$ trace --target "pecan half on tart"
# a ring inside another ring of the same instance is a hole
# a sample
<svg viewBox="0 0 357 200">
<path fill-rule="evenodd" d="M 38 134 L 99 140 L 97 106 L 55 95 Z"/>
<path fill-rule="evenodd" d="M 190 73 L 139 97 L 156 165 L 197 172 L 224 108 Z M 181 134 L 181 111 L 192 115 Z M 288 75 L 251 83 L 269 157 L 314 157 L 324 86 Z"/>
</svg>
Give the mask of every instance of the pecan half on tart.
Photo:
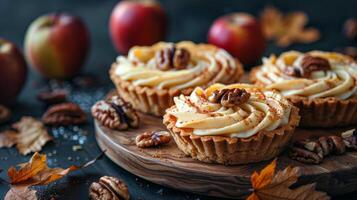
<svg viewBox="0 0 357 200">
<path fill-rule="evenodd" d="M 301 120 L 300 125 L 304 127 L 334 127 L 352 125 L 357 125 L 357 63 L 351 57 L 341 54 L 333 52 L 312 51 L 305 53 L 294 51 L 290 51 L 282 54 L 278 57 L 273 55 L 268 58 L 263 58 L 263 65 L 253 69 L 250 74 L 250 80 L 255 84 L 279 91 L 293 103 L 297 107 L 300 109 Z"/>
<path fill-rule="evenodd" d="M 167 109 L 163 122 L 167 127 L 179 148 L 186 154 L 193 158 L 204 162 L 215 163 L 219 163 L 228 165 L 252 163 L 270 159 L 276 156 L 281 152 L 289 145 L 295 129 L 299 122 L 298 108 L 294 106 L 284 97 L 280 94 L 271 90 L 263 89 L 253 85 L 245 84 L 235 84 L 229 85 L 215 84 L 205 89 L 198 87 L 188 96 L 182 95 L 174 98 L 175 105 Z"/>
<path fill-rule="evenodd" d="M 145 113 L 161 116 L 165 113 L 165 110 L 174 104 L 173 97 L 183 94 L 189 94 L 196 86 L 207 87 L 212 84 L 217 83 L 236 83 L 243 74 L 243 68 L 241 64 L 228 53 L 224 50 L 208 44 L 196 44 L 185 41 L 186 42 L 172 43 L 161 42 L 150 46 L 138 46 L 134 47 L 129 51 L 128 56 L 119 56 L 116 61 L 112 66 L 110 72 L 110 76 L 122 98 L 130 103 L 138 110 Z"/>
</svg>

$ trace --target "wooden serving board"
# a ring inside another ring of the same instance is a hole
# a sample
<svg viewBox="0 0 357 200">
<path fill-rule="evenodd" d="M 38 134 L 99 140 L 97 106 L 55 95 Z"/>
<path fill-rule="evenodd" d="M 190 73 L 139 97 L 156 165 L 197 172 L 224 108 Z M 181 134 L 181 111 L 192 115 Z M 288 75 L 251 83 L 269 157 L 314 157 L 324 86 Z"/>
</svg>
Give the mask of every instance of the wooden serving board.
<svg viewBox="0 0 357 200">
<path fill-rule="evenodd" d="M 271 161 L 269 161 L 253 164 L 233 166 L 227 166 L 216 164 L 209 164 L 194 160 L 190 157 L 186 157 L 177 147 L 173 140 L 167 145 L 157 148 L 140 149 L 135 144 L 135 137 L 139 134 L 149 130 L 165 130 L 161 118 L 141 114 L 141 127 L 138 129 L 133 129 L 126 131 L 114 131 L 106 128 L 95 122 L 96 135 L 97 141 L 101 149 L 106 150 L 106 155 L 117 164 L 132 173 L 145 179 L 161 185 L 181 190 L 212 196 L 231 198 L 245 198 L 250 192 L 251 187 L 250 182 L 250 177 L 253 172 L 261 169 Z M 357 191 L 357 152 L 348 152 L 339 156 L 329 156 L 319 165 L 307 165 L 290 159 L 284 154 L 280 155 L 278 159 L 278 168 L 281 169 L 289 165 L 302 167 L 304 175 L 299 180 L 299 184 L 304 184 L 313 182 L 317 182 L 317 189 L 328 192 L 329 195 L 345 194 L 350 192 Z M 295 135 L 298 139 L 336 133 L 341 133 L 344 129 L 336 129 L 322 130 L 320 129 L 306 130 L 301 129 L 296 131 Z"/>
</svg>

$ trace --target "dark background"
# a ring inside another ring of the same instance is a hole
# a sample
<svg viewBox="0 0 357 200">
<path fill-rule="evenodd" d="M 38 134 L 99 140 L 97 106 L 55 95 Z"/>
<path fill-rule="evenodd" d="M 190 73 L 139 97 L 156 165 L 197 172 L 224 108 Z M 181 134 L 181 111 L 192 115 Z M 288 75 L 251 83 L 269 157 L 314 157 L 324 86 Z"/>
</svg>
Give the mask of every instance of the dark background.
<svg viewBox="0 0 357 200">
<path fill-rule="evenodd" d="M 232 0 L 160 0 L 167 13 L 169 20 L 169 31 L 167 41 L 191 40 L 197 42 L 205 42 L 207 32 L 213 20 L 219 16 L 230 12 L 237 11 L 247 12 L 256 15 L 267 5 L 272 5 L 284 11 L 302 10 L 308 14 L 310 18 L 309 25 L 317 27 L 322 33 L 322 37 L 318 42 L 307 45 L 296 44 L 284 49 L 270 44 L 264 54 L 279 53 L 285 50 L 294 49 L 306 51 L 315 49 L 326 50 L 332 50 L 337 47 L 350 46 L 357 46 L 345 38 L 342 33 L 343 22 L 350 17 L 357 17 L 357 0 L 278 0 L 274 1 Z M 26 30 L 31 22 L 39 16 L 54 11 L 64 11 L 81 16 L 88 26 L 91 34 L 91 51 L 83 71 L 87 74 L 95 75 L 101 79 L 99 86 L 90 89 L 76 88 L 66 83 L 60 86 L 71 89 L 71 100 L 79 103 L 88 112 L 91 105 L 113 87 L 108 79 L 107 72 L 110 65 L 114 60 L 117 54 L 111 44 L 108 31 L 108 20 L 112 9 L 117 1 L 112 0 L 0 0 L 0 36 L 14 42 L 22 48 Z M 89 168 L 75 172 L 63 179 L 46 187 L 37 187 L 41 198 L 46 199 L 53 197 L 57 199 L 88 199 L 87 190 L 90 183 L 103 175 L 114 175 L 125 181 L 129 187 L 132 199 L 210 199 L 210 198 L 178 191 L 150 183 L 129 173 L 112 163 L 108 158 L 104 158 Z M 71 164 L 82 163 L 100 153 L 93 136 L 93 125 L 91 123 L 79 128 L 75 127 L 64 129 L 55 129 L 50 131 L 55 136 L 55 141 L 46 145 L 43 152 L 47 154 L 50 166 L 57 166 L 66 167 Z M 26 86 L 20 96 L 18 102 L 12 108 L 15 114 L 13 122 L 25 115 L 40 117 L 45 108 L 35 99 L 35 94 L 40 90 L 49 85 L 57 87 L 57 83 L 47 82 L 31 71 L 28 78 Z M 25 157 L 18 154 L 15 148 L 9 149 L 0 149 L 0 169 L 6 169 L 15 164 L 27 161 L 30 156 Z M 0 199 L 4 196 L 9 187 L 0 182 Z M 83 150 L 76 152 L 72 150 L 72 145 L 82 144 Z M 338 198 L 340 199 L 352 199 L 355 194 Z M 6 179 L 6 172 L 1 172 L 0 177 Z M 0 127 L 1 130 L 7 127 Z"/>
</svg>

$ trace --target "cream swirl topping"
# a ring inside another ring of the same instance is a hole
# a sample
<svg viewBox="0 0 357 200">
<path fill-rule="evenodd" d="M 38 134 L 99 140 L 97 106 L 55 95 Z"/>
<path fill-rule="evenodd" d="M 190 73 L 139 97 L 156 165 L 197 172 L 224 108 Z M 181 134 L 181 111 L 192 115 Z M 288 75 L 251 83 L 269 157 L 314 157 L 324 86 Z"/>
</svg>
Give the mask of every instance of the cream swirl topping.
<svg viewBox="0 0 357 200">
<path fill-rule="evenodd" d="M 267 88 L 279 90 L 284 96 L 289 96 L 296 95 L 310 98 L 311 99 L 318 98 L 333 97 L 344 100 L 357 95 L 357 63 L 347 56 L 332 52 L 312 51 L 304 54 L 296 51 L 290 51 L 280 55 L 278 58 L 274 56 L 270 56 L 270 58 L 263 58 L 263 64 L 255 74 L 256 78 L 259 82 L 264 84 Z M 309 78 L 291 76 L 283 72 L 290 67 L 301 67 L 303 57 L 307 55 L 327 59 L 332 69 L 326 70 L 314 71 Z"/>
<path fill-rule="evenodd" d="M 239 138 L 248 138 L 263 130 L 270 131 L 278 128 L 289 123 L 291 109 L 292 105 L 280 94 L 270 90 L 261 89 L 256 86 L 245 84 L 235 84 L 229 85 L 215 84 L 204 90 L 198 86 L 189 96 L 180 95 L 174 98 L 175 106 L 168 110 L 167 112 L 177 118 L 176 126 L 180 128 L 192 128 L 195 135 L 205 136 L 220 135 Z M 244 89 L 251 94 L 248 101 L 238 106 L 226 107 L 219 103 L 213 103 L 207 99 L 216 90 L 228 89 L 237 88 Z"/>
<path fill-rule="evenodd" d="M 167 43 L 161 42 L 149 47 L 133 47 L 129 52 L 128 56 L 119 56 L 113 67 L 115 67 L 115 74 L 123 80 L 130 81 L 135 85 L 152 87 L 160 89 L 180 89 L 191 88 L 197 86 L 206 86 L 215 83 L 229 83 L 236 82 L 242 73 L 242 69 L 241 64 L 237 61 L 228 53 L 224 50 L 208 44 L 193 44 L 195 43 L 185 41 L 176 44 L 176 48 L 185 48 L 190 54 L 190 59 L 185 69 L 175 70 L 175 69 L 164 71 L 158 69 L 154 54 L 159 50 L 173 45 L 173 43 Z"/>
</svg>

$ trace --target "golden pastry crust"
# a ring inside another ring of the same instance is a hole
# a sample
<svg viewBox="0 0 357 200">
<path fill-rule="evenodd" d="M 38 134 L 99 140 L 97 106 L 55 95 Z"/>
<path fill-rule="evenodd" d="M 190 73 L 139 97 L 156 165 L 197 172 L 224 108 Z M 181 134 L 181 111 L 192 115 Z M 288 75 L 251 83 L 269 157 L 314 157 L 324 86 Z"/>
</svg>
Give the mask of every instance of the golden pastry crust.
<svg viewBox="0 0 357 200">
<path fill-rule="evenodd" d="M 275 157 L 285 149 L 289 144 L 293 135 L 295 128 L 298 124 L 300 119 L 298 112 L 298 108 L 292 106 L 289 123 L 281 127 L 271 131 L 261 131 L 249 138 L 236 138 L 221 136 L 199 136 L 193 134 L 193 129 L 187 128 L 179 128 L 175 126 L 176 122 L 176 118 L 168 113 L 164 115 L 163 122 L 167 127 L 179 148 L 181 150 L 187 155 L 193 158 L 204 162 L 213 163 L 218 163 L 228 165 L 232 165 L 252 163 L 258 162 L 271 159 Z M 167 110 L 175 109 L 175 106 L 174 106 Z"/>
</svg>

